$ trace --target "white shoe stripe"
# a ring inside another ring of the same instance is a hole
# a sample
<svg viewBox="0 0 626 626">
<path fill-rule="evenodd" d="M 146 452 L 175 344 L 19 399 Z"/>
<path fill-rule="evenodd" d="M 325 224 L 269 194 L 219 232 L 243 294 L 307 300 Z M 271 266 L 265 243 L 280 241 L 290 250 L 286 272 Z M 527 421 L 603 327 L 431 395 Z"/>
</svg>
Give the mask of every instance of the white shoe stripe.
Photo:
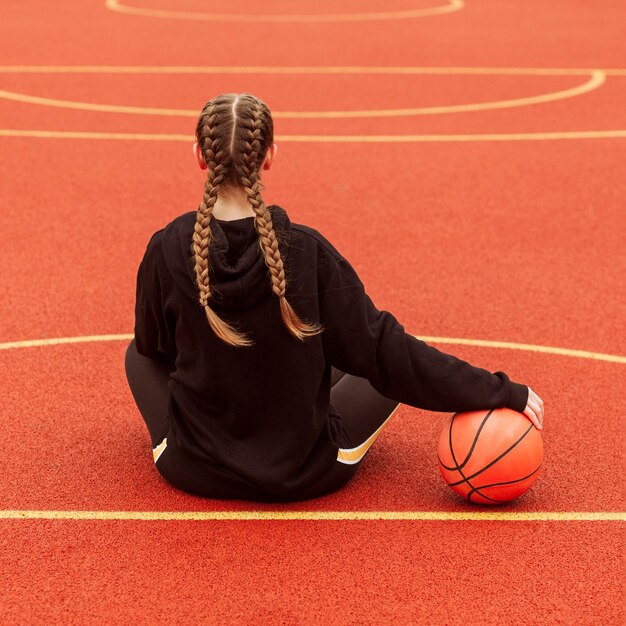
<svg viewBox="0 0 626 626">
<path fill-rule="evenodd" d="M 166 448 L 167 446 L 167 437 L 165 437 L 160 444 L 159 444 L 154 448 L 153 449 L 153 458 L 155 463 L 156 463 Z"/>
<path fill-rule="evenodd" d="M 401 405 L 399 403 L 392 412 L 379 427 L 365 442 L 354 448 L 346 449 L 339 448 L 338 452 L 337 461 L 346 464 L 356 464 L 362 459 L 390 419 L 396 412 Z"/>
</svg>

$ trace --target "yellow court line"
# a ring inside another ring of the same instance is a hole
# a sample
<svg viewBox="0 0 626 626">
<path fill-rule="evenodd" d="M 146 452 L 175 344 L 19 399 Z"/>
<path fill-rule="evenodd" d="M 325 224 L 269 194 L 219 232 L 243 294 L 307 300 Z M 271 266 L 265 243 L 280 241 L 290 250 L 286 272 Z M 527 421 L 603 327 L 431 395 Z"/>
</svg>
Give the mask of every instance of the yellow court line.
<svg viewBox="0 0 626 626">
<path fill-rule="evenodd" d="M 69 139 L 143 141 L 179 141 L 191 142 L 195 141 L 194 136 L 190 134 L 138 133 L 110 132 L 76 131 L 55 131 L 31 129 L 0 129 L 0 137 L 36 138 L 55 139 Z"/>
<path fill-rule="evenodd" d="M 59 345 L 79 343 L 105 342 L 116 341 L 129 341 L 134 338 L 134 334 L 114 334 L 65 337 L 42 339 L 28 340 L 0 343 L 0 350 L 5 350 L 23 348 L 41 347 Z"/>
<path fill-rule="evenodd" d="M 331 74 L 417 75 L 470 75 L 533 76 L 563 76 L 590 75 L 597 70 L 608 76 L 626 76 L 626 68 L 550 68 L 516 67 L 410 66 L 124 66 L 102 65 L 0 65 L 0 73 L 81 74 L 289 74 Z"/>
<path fill-rule="evenodd" d="M 626 363 L 626 356 L 616 355 L 579 350 L 539 345 L 497 341 L 460 338 L 452 338 L 429 336 L 416 336 L 416 338 L 428 342 L 494 348 L 518 350 L 552 354 L 580 358 L 584 358 L 619 363 Z"/>
<path fill-rule="evenodd" d="M 565 140 L 626 138 L 626 130 L 618 129 L 612 130 L 542 132 L 526 133 L 472 134 L 427 134 L 405 135 L 275 135 L 275 141 L 303 143 L 388 143 L 487 142 Z M 136 133 L 80 131 L 55 131 L 32 129 L 0 129 L 0 137 L 30 138 L 141 141 L 179 141 L 192 142 L 196 139 L 190 134 Z"/>
<path fill-rule="evenodd" d="M 594 70 L 588 81 L 575 87 L 539 95 L 503 100 L 453 105 L 446 105 L 389 109 L 359 110 L 301 111 L 273 111 L 272 116 L 276 119 L 350 119 L 392 117 L 404 117 L 485 111 L 534 105 L 562 100 L 579 96 L 597 89 L 605 83 L 606 75 L 600 70 Z M 0 99 L 35 105 L 78 110 L 123 114 L 189 117 L 197 118 L 199 113 L 198 109 L 180 109 L 156 107 L 144 107 L 83 102 L 38 96 L 7 90 L 0 90 Z"/>
<path fill-rule="evenodd" d="M 0 510 L 0 520 L 16 519 L 25 520 L 35 519 L 58 520 L 126 520 L 149 521 L 227 521 L 238 520 L 261 521 L 265 520 L 340 521 L 378 520 L 399 521 L 599 521 L 626 521 L 626 512 L 544 512 L 456 511 L 452 512 L 444 511 L 73 511 L 51 510 Z"/>
<path fill-rule="evenodd" d="M 287 142 L 322 143 L 349 143 L 354 142 L 371 143 L 456 142 L 478 142 L 493 141 L 497 142 L 514 141 L 570 140 L 575 139 L 626 138 L 626 130 L 577 131 L 510 133 L 460 134 L 418 134 L 396 135 L 289 135 L 276 136 L 276 139 Z"/>
<path fill-rule="evenodd" d="M 339 14 L 233 14 L 165 10 L 135 7 L 121 4 L 120 0 L 105 0 L 105 5 L 107 9 L 118 12 L 138 16 L 171 19 L 223 22 L 282 22 L 286 23 L 301 22 L 309 23 L 313 22 L 343 22 L 389 20 L 410 19 L 450 13 L 461 10 L 464 6 L 463 0 L 448 0 L 445 5 L 420 9 L 361 13 Z"/>
<path fill-rule="evenodd" d="M 479 347 L 528 351 L 542 353 L 620 363 L 626 363 L 626 356 L 540 345 L 476 339 L 414 335 L 414 337 L 426 342 L 459 345 L 469 345 Z M 15 341 L 11 342 L 0 343 L 0 350 L 40 347 L 78 343 L 118 341 L 131 341 L 135 334 L 108 334 L 106 335 L 92 335 Z"/>
</svg>

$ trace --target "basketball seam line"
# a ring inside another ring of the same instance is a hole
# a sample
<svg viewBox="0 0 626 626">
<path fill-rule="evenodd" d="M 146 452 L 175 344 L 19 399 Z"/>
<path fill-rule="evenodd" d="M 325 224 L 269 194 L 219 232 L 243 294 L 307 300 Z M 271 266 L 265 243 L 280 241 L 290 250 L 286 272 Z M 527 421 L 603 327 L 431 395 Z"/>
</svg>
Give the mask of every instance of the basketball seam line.
<svg viewBox="0 0 626 626">
<path fill-rule="evenodd" d="M 458 462 L 455 455 L 453 448 L 452 441 L 452 427 L 455 419 L 458 414 L 459 413 L 455 413 L 452 418 L 450 423 L 449 434 L 449 442 L 450 450 L 454 463 L 458 466 Z M 467 482 L 471 489 L 467 496 L 468 501 L 471 502 L 471 495 L 474 490 L 474 487 L 467 477 L 466 478 L 461 468 L 459 471 L 464 480 L 454 483 L 456 485 Z M 482 494 L 478 494 L 482 497 L 488 500 L 496 502 L 496 500 Z M 450 487 L 453 485 L 449 483 Z"/>
<path fill-rule="evenodd" d="M 480 434 L 487 420 L 492 413 L 494 409 L 491 409 L 483 419 L 479 427 L 469 450 L 467 455 L 465 459 L 461 464 L 454 467 L 449 467 L 441 463 L 444 468 L 450 471 L 456 471 L 461 469 L 467 464 L 474 449 Z M 455 413 L 453 418 L 459 413 Z"/>
<path fill-rule="evenodd" d="M 474 486 L 468 495 L 468 500 L 470 495 L 474 492 L 478 493 L 482 497 L 488 497 L 481 493 L 480 494 L 480 490 L 497 486 L 507 485 L 516 483 L 520 482 L 529 478 L 537 472 L 541 468 L 542 464 L 541 462 L 538 467 L 526 476 L 515 480 L 483 485 L 477 488 Z M 501 502 L 506 502 L 506 500 L 495 500 Z"/>
<path fill-rule="evenodd" d="M 523 433 L 521 437 L 506 450 L 495 459 L 479 470 L 473 474 L 466 478 L 461 471 L 460 473 L 465 479 L 454 483 L 450 483 L 450 486 L 454 486 L 467 482 L 469 484 L 469 479 L 472 479 L 492 466 L 505 456 L 519 444 L 526 436 L 531 430 L 534 426 L 531 424 L 527 430 Z"/>
<path fill-rule="evenodd" d="M 518 445 L 532 429 L 533 425 L 531 424 L 521 437 L 508 449 L 491 462 L 467 478 L 458 463 L 455 456 L 452 444 L 452 427 L 455 419 L 458 413 L 455 413 L 452 417 L 449 430 L 449 441 L 450 451 L 454 461 L 463 480 L 452 483 L 448 483 L 449 486 L 457 486 L 465 482 L 471 487 L 470 491 L 467 495 L 468 502 L 471 502 L 471 494 L 478 493 L 481 497 L 494 502 L 503 502 L 480 493 L 481 486 L 477 488 L 469 481 L 496 463 Z M 477 439 L 480 429 L 486 420 L 493 411 L 493 408 L 483 420 L 479 429 L 475 437 L 474 442 Z"/>
</svg>

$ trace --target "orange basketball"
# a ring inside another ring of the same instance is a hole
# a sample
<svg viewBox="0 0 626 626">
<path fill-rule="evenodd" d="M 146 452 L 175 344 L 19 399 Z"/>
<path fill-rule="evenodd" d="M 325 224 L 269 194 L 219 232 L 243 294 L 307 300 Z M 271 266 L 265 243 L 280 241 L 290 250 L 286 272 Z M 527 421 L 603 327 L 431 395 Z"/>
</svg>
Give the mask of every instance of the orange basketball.
<svg viewBox="0 0 626 626">
<path fill-rule="evenodd" d="M 439 467 L 446 482 L 455 492 L 474 503 L 494 505 L 513 500 L 529 489 L 539 475 L 543 457 L 543 445 L 540 432 L 525 415 L 508 408 L 455 413 L 448 419 L 441 433 L 438 445 L 438 455 Z"/>
</svg>

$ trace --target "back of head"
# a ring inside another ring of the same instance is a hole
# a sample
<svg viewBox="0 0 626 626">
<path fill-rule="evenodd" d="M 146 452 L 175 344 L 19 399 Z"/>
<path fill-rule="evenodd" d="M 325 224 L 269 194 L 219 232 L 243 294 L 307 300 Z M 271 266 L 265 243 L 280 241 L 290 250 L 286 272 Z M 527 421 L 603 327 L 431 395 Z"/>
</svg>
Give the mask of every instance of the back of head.
<svg viewBox="0 0 626 626">
<path fill-rule="evenodd" d="M 223 320 L 211 308 L 209 302 L 211 295 L 208 251 L 211 239 L 210 217 L 220 192 L 226 192 L 235 188 L 243 190 L 255 214 L 254 224 L 259 237 L 260 250 L 270 271 L 272 292 L 279 298 L 282 318 L 287 328 L 296 338 L 303 340 L 322 331 L 320 324 L 309 324 L 301 320 L 287 301 L 285 272 L 271 215 L 261 196 L 260 170 L 266 155 L 273 142 L 273 123 L 270 111 L 266 104 L 250 93 L 220 95 L 206 103 L 200 115 L 196 129 L 196 138 L 207 166 L 207 176 L 202 201 L 198 209 L 192 244 L 200 305 L 204 308 L 209 324 L 220 339 L 233 346 L 249 346 L 254 342 Z"/>
</svg>

